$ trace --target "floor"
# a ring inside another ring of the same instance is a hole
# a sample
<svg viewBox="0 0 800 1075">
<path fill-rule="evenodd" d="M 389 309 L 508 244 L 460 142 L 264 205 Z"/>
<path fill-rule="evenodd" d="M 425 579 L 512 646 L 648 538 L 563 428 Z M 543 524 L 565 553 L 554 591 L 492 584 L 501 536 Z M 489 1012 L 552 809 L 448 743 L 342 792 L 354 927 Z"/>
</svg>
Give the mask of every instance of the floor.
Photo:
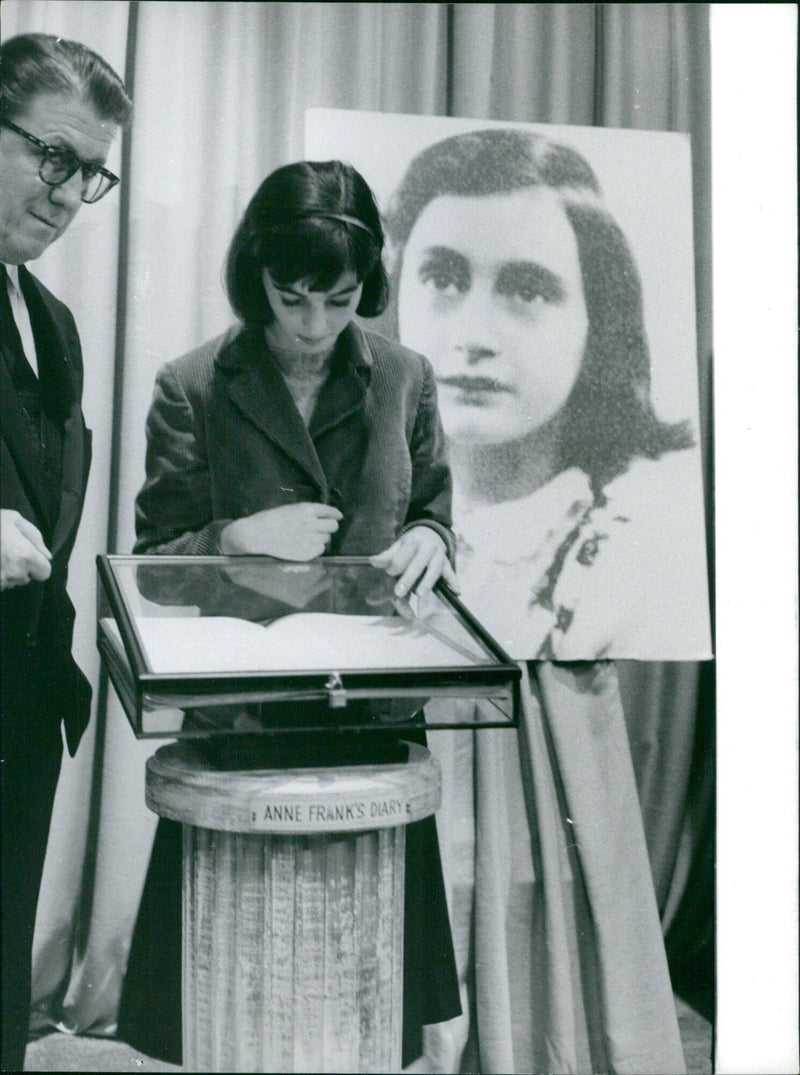
<svg viewBox="0 0 800 1075">
<path fill-rule="evenodd" d="M 80 1037 L 54 1032 L 31 1043 L 27 1049 L 25 1071 L 49 1072 L 182 1072 L 181 1067 L 155 1060 L 140 1053 L 120 1041 L 104 1038 Z M 712 1075 L 712 1030 L 710 1022 L 681 999 L 676 997 L 676 1003 L 688 1075 Z"/>
</svg>

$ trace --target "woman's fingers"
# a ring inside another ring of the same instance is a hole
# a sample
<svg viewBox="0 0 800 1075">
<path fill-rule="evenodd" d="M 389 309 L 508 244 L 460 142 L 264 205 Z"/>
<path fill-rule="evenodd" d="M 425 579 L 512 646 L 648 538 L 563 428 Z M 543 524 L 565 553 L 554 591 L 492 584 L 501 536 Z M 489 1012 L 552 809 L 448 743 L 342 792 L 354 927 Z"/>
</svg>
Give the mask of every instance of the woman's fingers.
<svg viewBox="0 0 800 1075">
<path fill-rule="evenodd" d="M 455 576 L 449 564 L 443 539 L 433 528 L 421 524 L 409 530 L 387 549 L 371 558 L 371 563 L 387 572 L 390 576 L 399 576 L 393 592 L 398 596 L 404 596 L 413 589 L 420 594 L 428 593 L 442 576 L 451 586 L 455 581 Z"/>
<path fill-rule="evenodd" d="M 429 592 L 438 580 L 442 573 L 443 564 L 446 559 L 443 549 L 439 550 L 430 550 L 426 548 L 420 548 L 412 559 L 395 587 L 395 593 L 400 597 L 413 588 L 418 594 L 423 595 Z"/>
</svg>

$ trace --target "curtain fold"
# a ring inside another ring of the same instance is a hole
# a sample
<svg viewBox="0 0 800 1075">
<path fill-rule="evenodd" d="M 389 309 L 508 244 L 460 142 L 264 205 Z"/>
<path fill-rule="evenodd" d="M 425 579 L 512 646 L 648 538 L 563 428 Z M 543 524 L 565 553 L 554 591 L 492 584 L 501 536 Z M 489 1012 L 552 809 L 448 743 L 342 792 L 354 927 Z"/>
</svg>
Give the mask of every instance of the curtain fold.
<svg viewBox="0 0 800 1075">
<path fill-rule="evenodd" d="M 33 268 L 75 312 L 86 353 L 86 413 L 95 438 L 93 474 L 69 584 L 78 610 L 76 656 L 98 687 L 101 679 L 95 645 L 95 555 L 102 550 L 129 552 L 133 542 L 133 502 L 144 475 L 144 423 L 157 367 L 225 328 L 231 318 L 220 281 L 227 245 L 246 202 L 269 170 L 303 155 L 303 111 L 312 106 L 685 131 L 692 135 L 701 417 L 706 476 L 710 473 L 711 284 L 708 51 L 708 7 L 704 4 L 429 4 L 176 2 L 138 3 L 79 0 L 3 0 L 3 36 L 40 29 L 85 41 L 123 72 L 129 50 L 136 95 L 124 194 L 82 209 L 70 232 Z M 155 819 L 143 806 L 144 766 L 153 744 L 135 741 L 112 691 L 96 690 L 96 715 L 76 758 L 66 761 L 58 794 L 37 927 L 34 988 L 38 1023 L 97 1033 L 113 1033 L 120 984 Z M 708 955 L 713 861 L 712 762 L 713 696 L 696 665 L 619 663 L 626 717 L 657 898 L 664 927 L 687 947 Z M 496 1056 L 507 1056 L 509 1028 L 497 1033 Z"/>
<path fill-rule="evenodd" d="M 452 115 L 559 124 L 591 124 L 594 93 L 594 50 L 596 17 L 596 4 L 453 4 L 453 58 L 456 74 Z"/>
</svg>

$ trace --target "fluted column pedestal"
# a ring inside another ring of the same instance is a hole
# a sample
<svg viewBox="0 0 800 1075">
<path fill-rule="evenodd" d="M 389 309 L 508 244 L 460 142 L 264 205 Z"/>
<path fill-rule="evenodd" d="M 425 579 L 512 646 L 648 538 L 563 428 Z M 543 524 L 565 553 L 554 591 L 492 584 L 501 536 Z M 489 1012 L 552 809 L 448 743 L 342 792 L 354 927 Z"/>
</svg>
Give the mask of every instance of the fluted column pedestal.
<svg viewBox="0 0 800 1075">
<path fill-rule="evenodd" d="M 411 743 L 406 763 L 307 769 L 221 771 L 188 742 L 162 747 L 147 764 L 147 805 L 157 813 L 184 823 L 183 946 L 183 1061 L 186 1071 L 265 1072 L 399 1072 L 401 1051 L 405 825 L 431 815 L 440 803 L 440 777 L 437 763 L 426 749 Z"/>
</svg>

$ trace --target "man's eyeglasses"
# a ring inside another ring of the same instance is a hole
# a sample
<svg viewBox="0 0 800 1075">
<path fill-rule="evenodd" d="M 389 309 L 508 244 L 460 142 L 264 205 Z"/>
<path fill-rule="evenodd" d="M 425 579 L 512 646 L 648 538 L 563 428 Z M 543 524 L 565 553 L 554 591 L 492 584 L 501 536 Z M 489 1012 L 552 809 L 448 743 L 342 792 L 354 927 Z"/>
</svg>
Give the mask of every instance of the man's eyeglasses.
<svg viewBox="0 0 800 1075">
<path fill-rule="evenodd" d="M 0 125 L 11 129 L 39 148 L 42 152 L 39 170 L 39 177 L 45 184 L 54 187 L 64 184 L 80 169 L 82 182 L 81 198 L 84 203 L 94 203 L 98 201 L 119 182 L 119 178 L 109 171 L 95 163 L 82 161 L 73 151 L 67 148 L 49 145 L 12 122 L 2 119 Z"/>
</svg>

